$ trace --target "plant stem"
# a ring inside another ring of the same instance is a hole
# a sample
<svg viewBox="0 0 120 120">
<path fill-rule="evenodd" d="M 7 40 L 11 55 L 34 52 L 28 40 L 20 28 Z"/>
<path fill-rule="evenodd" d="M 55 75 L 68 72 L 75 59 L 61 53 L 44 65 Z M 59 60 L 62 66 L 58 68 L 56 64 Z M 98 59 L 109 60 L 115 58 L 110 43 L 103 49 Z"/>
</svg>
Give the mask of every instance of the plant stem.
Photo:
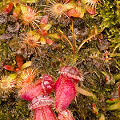
<svg viewBox="0 0 120 120">
<path fill-rule="evenodd" d="M 55 28 L 54 28 L 57 32 L 61 34 L 69 43 L 73 51 L 73 55 L 74 53 L 74 48 L 72 44 L 68 38 L 62 33 Z"/>
<path fill-rule="evenodd" d="M 73 27 L 73 18 L 72 20 L 72 30 L 73 42 L 73 54 L 75 54 L 75 40 Z"/>
<path fill-rule="evenodd" d="M 96 34 L 92 35 L 91 36 L 84 40 L 83 41 L 79 46 L 77 52 L 78 53 L 82 46 L 89 40 L 99 34 L 101 33 L 94 33 Z"/>
</svg>

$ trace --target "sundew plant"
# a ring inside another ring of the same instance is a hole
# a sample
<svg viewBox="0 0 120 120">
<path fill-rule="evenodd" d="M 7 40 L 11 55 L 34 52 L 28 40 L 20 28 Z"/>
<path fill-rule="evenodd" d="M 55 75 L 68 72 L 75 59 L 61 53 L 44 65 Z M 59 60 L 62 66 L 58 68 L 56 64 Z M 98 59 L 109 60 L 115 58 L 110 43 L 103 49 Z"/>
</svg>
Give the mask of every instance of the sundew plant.
<svg viewBox="0 0 120 120">
<path fill-rule="evenodd" d="M 120 120 L 120 1 L 118 0 L 16 0 L 2 0 L 0 3 L 0 120 L 67 120 Z"/>
</svg>

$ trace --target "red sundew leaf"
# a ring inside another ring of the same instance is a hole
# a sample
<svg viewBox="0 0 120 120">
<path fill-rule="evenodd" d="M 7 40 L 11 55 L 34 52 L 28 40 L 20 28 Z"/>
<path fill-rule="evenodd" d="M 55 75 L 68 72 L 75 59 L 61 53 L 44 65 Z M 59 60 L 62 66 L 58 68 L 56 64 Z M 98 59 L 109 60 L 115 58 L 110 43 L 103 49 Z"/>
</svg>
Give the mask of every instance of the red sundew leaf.
<svg viewBox="0 0 120 120">
<path fill-rule="evenodd" d="M 44 16 L 43 16 L 41 20 L 41 24 L 47 24 L 48 22 L 48 18 L 50 17 L 46 15 Z"/>
<path fill-rule="evenodd" d="M 50 39 L 46 39 L 46 43 L 51 45 L 54 44 L 54 43 L 55 42 Z"/>
<path fill-rule="evenodd" d="M 21 56 L 17 56 L 16 54 L 16 59 L 18 68 L 22 68 L 21 67 L 23 64 L 23 57 Z"/>
<path fill-rule="evenodd" d="M 94 102 L 92 105 L 94 113 L 97 114 L 98 114 L 98 110 L 97 110 Z"/>
<path fill-rule="evenodd" d="M 119 99 L 120 101 L 120 83 L 119 85 L 118 91 Z"/>
<path fill-rule="evenodd" d="M 15 71 L 19 71 L 20 69 L 21 68 L 16 68 Z"/>
<path fill-rule="evenodd" d="M 109 99 L 109 101 L 113 101 L 118 99 L 114 98 L 113 99 Z"/>
<path fill-rule="evenodd" d="M 78 4 L 82 2 L 81 1 L 77 1 Z"/>
<path fill-rule="evenodd" d="M 78 9 L 72 8 L 74 9 L 69 10 L 67 14 L 70 18 L 71 16 L 74 17 L 79 17 L 81 13 L 80 12 Z"/>
<path fill-rule="evenodd" d="M 4 65 L 3 68 L 10 71 L 15 71 L 14 67 L 10 65 Z"/>
<path fill-rule="evenodd" d="M 41 29 L 37 29 L 37 33 L 40 33 L 41 35 L 42 30 Z"/>
<path fill-rule="evenodd" d="M 43 36 L 46 36 L 47 34 L 47 30 L 44 30 L 38 29 L 37 32 L 38 33 Z"/>
<path fill-rule="evenodd" d="M 12 3 L 7 4 L 3 9 L 3 12 L 9 13 L 12 9 L 14 4 Z"/>
<path fill-rule="evenodd" d="M 119 102 L 119 99 L 115 98 L 111 98 L 113 99 L 106 100 L 106 103 L 112 104 L 110 103 L 115 103 Z"/>
<path fill-rule="evenodd" d="M 46 36 L 47 34 L 47 30 L 43 30 L 42 33 L 43 36 Z"/>
<path fill-rule="evenodd" d="M 89 6 L 90 7 L 86 7 L 86 9 L 87 13 L 91 15 L 95 15 L 96 11 L 97 10 L 93 8 Z"/>
<path fill-rule="evenodd" d="M 73 0 L 63 0 L 63 3 L 69 3 Z"/>
</svg>

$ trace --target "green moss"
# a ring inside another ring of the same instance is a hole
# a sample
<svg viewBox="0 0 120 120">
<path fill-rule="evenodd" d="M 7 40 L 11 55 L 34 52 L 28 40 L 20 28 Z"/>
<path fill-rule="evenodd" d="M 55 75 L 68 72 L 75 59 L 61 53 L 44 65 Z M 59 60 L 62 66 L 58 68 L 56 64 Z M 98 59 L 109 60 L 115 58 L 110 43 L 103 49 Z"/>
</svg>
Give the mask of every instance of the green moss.
<svg viewBox="0 0 120 120">
<path fill-rule="evenodd" d="M 105 116 L 106 120 L 120 120 L 120 110 L 107 111 L 107 107 L 110 105 L 106 101 L 113 98 L 118 98 L 118 86 L 120 82 L 120 46 L 120 4 L 119 0 L 102 0 L 96 7 L 96 11 L 97 15 L 92 16 L 85 12 L 84 18 L 68 18 L 69 20 L 66 24 L 62 25 L 60 21 L 64 21 L 65 17 L 58 18 L 54 18 L 54 22 L 50 16 L 49 20 L 52 26 L 48 32 L 48 34 L 56 34 L 60 37 L 56 38 L 48 36 L 44 36 L 54 41 L 54 44 L 50 45 L 47 44 L 38 46 L 39 47 L 39 51 L 35 48 L 25 44 L 20 45 L 21 39 L 23 40 L 25 38 L 21 38 L 21 34 L 24 34 L 31 29 L 31 30 L 39 32 L 30 25 L 29 28 L 22 25 L 20 12 L 17 22 L 21 25 L 19 31 L 16 31 L 14 36 L 9 39 L 0 39 L 0 63 L 4 63 L 0 67 L 0 71 L 2 76 L 7 75 L 13 73 L 3 69 L 3 66 L 7 64 L 16 66 L 15 59 L 16 54 L 23 55 L 24 61 L 32 61 L 32 65 L 33 69 L 37 69 L 35 75 L 36 73 L 35 82 L 42 74 L 51 74 L 55 82 L 59 76 L 58 72 L 61 67 L 66 66 L 77 67 L 81 73 L 83 77 L 84 81 L 78 83 L 78 86 L 88 91 L 93 93 L 97 98 L 96 100 L 92 97 L 85 96 L 79 93 L 77 95 L 76 99 L 72 102 L 68 108 L 71 110 L 76 120 L 98 120 L 103 113 Z M 28 102 L 23 100 L 19 98 L 18 93 L 19 89 L 17 88 L 6 90 L 0 89 L 3 92 L 0 92 L 0 120 L 26 120 L 31 118 L 31 112 L 28 108 Z M 7 23 L 0 24 L 0 35 L 3 35 L 5 33 L 10 33 L 7 30 L 7 26 L 12 23 Z M 41 9 L 40 2 L 33 0 L 28 0 L 28 4 L 29 6 L 34 8 L 35 6 Z M 93 107 L 92 106 L 94 102 L 97 110 L 98 110 L 98 114 L 94 113 Z M 75 54 L 73 54 L 73 50 L 70 42 L 74 47 L 73 43 L 75 37 Z M 86 39 L 96 33 L 97 31 L 99 34 L 87 40 Z M 87 41 L 82 45 L 79 51 L 77 51 L 79 47 L 85 39 Z M 9 16 L 13 14 L 14 6 L 11 12 L 6 15 Z M 40 15 L 48 15 L 44 10 Z M 55 97 L 55 93 L 53 90 L 51 96 Z M 41 4 L 49 4 L 42 0 Z M 72 27 L 72 20 L 75 25 Z M 85 6 L 82 2 L 80 5 Z M 29 4 L 29 3 L 33 2 L 35 4 Z M 3 5 L 0 3 L 0 7 Z M 73 2 L 77 4 L 74 0 Z M 87 31 L 85 34 L 85 29 Z M 65 36 L 68 38 L 66 40 Z"/>
</svg>

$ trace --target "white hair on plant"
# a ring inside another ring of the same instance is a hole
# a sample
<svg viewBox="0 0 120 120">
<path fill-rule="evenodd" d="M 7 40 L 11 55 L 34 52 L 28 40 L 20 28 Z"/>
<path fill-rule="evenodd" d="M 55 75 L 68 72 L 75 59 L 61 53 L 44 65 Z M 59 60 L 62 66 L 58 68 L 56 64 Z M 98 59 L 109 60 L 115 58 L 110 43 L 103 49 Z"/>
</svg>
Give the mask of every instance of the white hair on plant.
<svg viewBox="0 0 120 120">
<path fill-rule="evenodd" d="M 100 0 L 83 0 L 83 3 L 85 3 L 90 6 L 93 7 L 97 8 L 96 7 L 96 5 L 102 1 Z"/>
<path fill-rule="evenodd" d="M 42 16 L 39 14 L 41 11 L 36 11 L 36 10 L 31 8 L 31 7 L 23 5 L 19 6 L 21 7 L 22 14 L 20 20 L 21 18 L 22 22 L 24 25 L 29 27 L 29 25 L 33 25 L 32 26 L 35 30 L 36 26 L 38 29 L 39 27 L 40 20 Z"/>
<path fill-rule="evenodd" d="M 48 1 L 50 2 L 48 6 L 47 4 L 47 8 L 46 6 L 45 11 L 49 12 L 50 15 L 56 18 L 61 18 L 62 15 L 64 15 L 68 17 L 66 13 L 65 13 L 67 10 L 67 1 L 63 3 L 64 2 L 59 2 L 61 3 L 53 1 Z"/>
</svg>

